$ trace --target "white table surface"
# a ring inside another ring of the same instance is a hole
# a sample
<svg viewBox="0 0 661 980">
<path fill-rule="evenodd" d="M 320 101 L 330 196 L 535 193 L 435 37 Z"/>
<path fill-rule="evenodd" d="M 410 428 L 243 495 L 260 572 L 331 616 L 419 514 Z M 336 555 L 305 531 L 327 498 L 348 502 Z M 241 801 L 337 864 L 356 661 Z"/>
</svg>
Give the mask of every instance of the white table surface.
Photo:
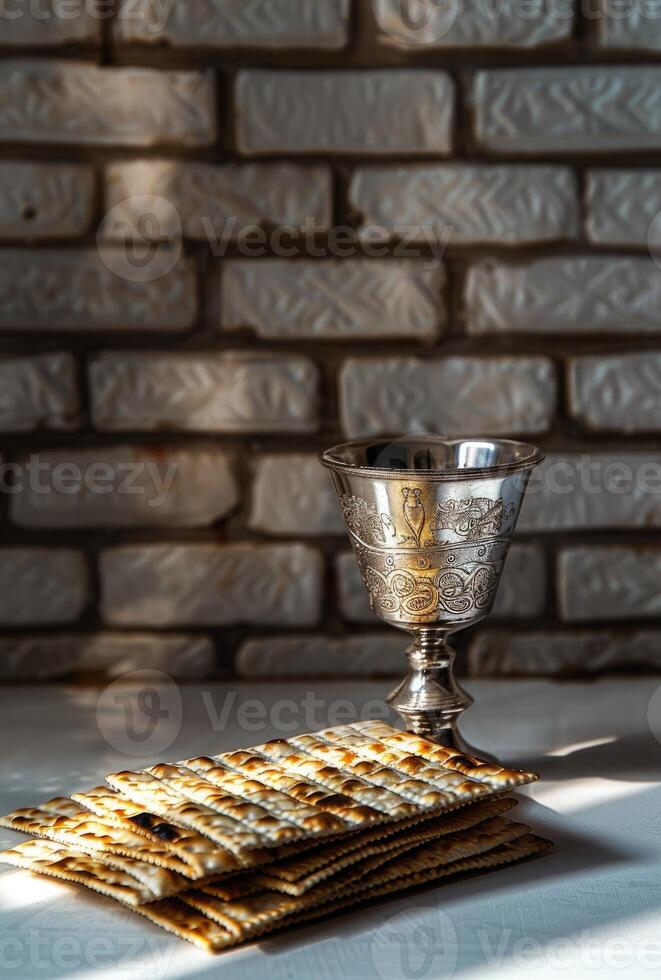
<svg viewBox="0 0 661 980">
<path fill-rule="evenodd" d="M 477 703 L 465 718 L 464 735 L 511 763 L 536 769 L 543 779 L 525 790 L 517 815 L 557 843 L 553 853 L 537 861 L 389 900 L 213 958 L 88 890 L 4 868 L 0 873 L 0 976 L 15 978 L 175 978 L 221 976 L 226 980 L 389 980 L 394 977 L 439 980 L 446 977 L 606 978 L 659 977 L 661 971 L 661 679 L 639 678 L 578 683 L 481 681 L 467 684 Z M 0 813 L 99 782 L 106 772 L 146 764 L 155 755 L 166 760 L 224 750 L 355 718 L 367 703 L 384 695 L 383 682 L 296 683 L 269 685 L 228 684 L 184 688 L 170 700 L 150 742 L 127 740 L 125 718 L 135 699 L 135 689 L 114 687 L 99 704 L 99 692 L 86 687 L 0 688 L 0 731 L 1 761 Z M 0 829 L 0 848 L 24 839 Z M 148 755 L 135 754 L 155 745 L 153 738 L 173 743 Z M 324 704 L 312 706 L 313 695 Z"/>
</svg>

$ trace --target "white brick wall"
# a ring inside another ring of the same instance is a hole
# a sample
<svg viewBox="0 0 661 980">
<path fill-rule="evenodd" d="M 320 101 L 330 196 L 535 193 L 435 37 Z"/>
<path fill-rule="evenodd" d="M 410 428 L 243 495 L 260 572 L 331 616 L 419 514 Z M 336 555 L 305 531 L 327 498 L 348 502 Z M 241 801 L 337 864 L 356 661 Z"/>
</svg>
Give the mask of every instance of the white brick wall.
<svg viewBox="0 0 661 980">
<path fill-rule="evenodd" d="M 453 84 L 446 72 L 429 70 L 347 71 L 330 73 L 318 71 L 300 72 L 251 70 L 240 73 L 236 83 L 237 143 L 239 151 L 245 154 L 318 152 L 323 153 L 448 153 L 452 148 Z"/>
<path fill-rule="evenodd" d="M 0 432 L 26 432 L 42 429 L 68 429 L 76 427 L 79 410 L 79 401 L 76 383 L 76 369 L 73 357 L 67 353 L 49 353 L 30 357 L 0 357 Z"/>
<path fill-rule="evenodd" d="M 121 446 L 79 450 L 40 451 L 18 460 L 23 472 L 18 481 L 20 492 L 11 497 L 10 516 L 16 525 L 34 528 L 138 527 L 208 526 L 231 511 L 239 502 L 239 490 L 229 454 L 213 448 L 185 449 Z"/>
<path fill-rule="evenodd" d="M 210 144 L 216 135 L 214 81 L 210 73 L 190 71 L 159 71 L 151 69 L 99 67 L 84 62 L 27 59 L 0 61 L 0 89 L 4 93 L 0 108 L 0 141 L 45 142 L 43 143 L 142 146 L 158 144 L 201 146 Z"/>
<path fill-rule="evenodd" d="M 0 238 L 44 238 L 77 236 L 83 234 L 91 227 L 94 186 L 93 169 L 87 165 L 38 163 L 21 160 L 0 162 Z"/>
<path fill-rule="evenodd" d="M 576 182 L 570 170 L 564 167 L 451 165 L 417 166 L 364 167 L 354 173 L 349 190 L 350 202 L 362 217 L 364 226 L 382 226 L 403 236 L 415 235 L 415 240 L 427 241 L 431 238 L 454 245 L 487 242 L 513 244 L 575 237 L 578 230 L 578 202 Z"/>
<path fill-rule="evenodd" d="M 657 51 L 661 49 L 661 23 L 658 9 L 654 3 L 648 3 L 643 0 L 636 0 L 632 3 L 619 7 L 611 5 L 606 0 L 602 0 L 600 7 L 600 16 L 597 21 L 599 43 L 607 48 Z"/>
<path fill-rule="evenodd" d="M 343 338 L 351 339 L 401 336 L 413 339 L 432 339 L 446 320 L 442 293 L 445 279 L 443 267 L 428 268 L 423 260 L 399 260 L 355 259 L 295 262 L 284 259 L 244 260 L 224 263 L 222 277 L 222 322 L 226 330 L 252 326 L 259 335 L 277 340 L 293 337 L 326 339 Z"/>
<path fill-rule="evenodd" d="M 328 473 L 315 455 L 299 453 L 266 454 L 254 462 L 251 503 L 248 524 L 251 530 L 271 535 L 324 535 L 345 533 L 340 507 Z"/>
<path fill-rule="evenodd" d="M 532 477 L 517 526 L 519 530 L 544 531 L 655 527 L 661 525 L 661 454 L 649 452 L 589 452 L 582 453 L 550 454 Z"/>
<path fill-rule="evenodd" d="M 661 614 L 661 591 L 658 586 L 661 573 L 661 550 L 653 548 L 642 548 L 610 546 L 587 546 L 563 549 L 558 560 L 559 579 L 558 587 L 561 616 L 568 622 L 651 618 Z"/>
<path fill-rule="evenodd" d="M 529 492 L 488 633 L 458 640 L 461 652 L 472 644 L 473 670 L 540 672 L 596 671 L 640 663 L 657 670 L 658 564 L 655 530 L 661 526 L 661 161 L 661 19 L 641 0 L 620 9 L 532 0 L 461 0 L 447 3 L 389 0 L 120 0 L 111 22 L 92 16 L 92 0 L 9 0 L 21 17 L 0 17 L 0 470 L 0 516 L 5 522 L 5 589 L 0 601 L 0 679 L 48 678 L 153 665 L 183 678 L 238 669 L 246 676 L 403 673 L 406 638 L 386 630 L 370 612 L 320 450 L 349 438 L 425 431 L 528 438 L 548 451 L 540 489 Z"/>
<path fill-rule="evenodd" d="M 502 263 L 488 259 L 474 265 L 467 276 L 466 302 L 469 327 L 472 333 L 505 332 L 560 333 L 661 331 L 661 273 L 649 256 L 628 258 L 591 256 L 569 256 L 560 258 L 548 258 L 524 264 Z"/>
<path fill-rule="evenodd" d="M 95 251 L 78 249 L 0 250 L 0 329 L 73 330 L 86 329 L 175 331 L 191 328 L 196 312 L 196 288 L 193 262 L 182 257 L 173 263 L 169 249 L 163 248 L 150 259 L 149 281 L 132 280 L 115 274 Z M 140 276 L 140 267 L 136 267 L 136 275 Z M 126 268 L 131 275 L 130 262 Z"/>
<path fill-rule="evenodd" d="M 624 671 L 640 667 L 655 670 L 661 669 L 661 631 L 652 630 L 623 633 L 586 631 L 557 633 L 547 631 L 541 632 L 511 633 L 487 631 L 478 635 L 469 648 L 468 664 L 470 675 L 570 675 L 593 674 L 617 670 Z"/>
<path fill-rule="evenodd" d="M 607 356 L 603 355 L 578 357 L 571 359 L 569 366 L 569 406 L 571 413 L 586 430 L 594 431 L 609 430 L 622 433 L 661 431 L 661 353 L 654 351 Z"/>
<path fill-rule="evenodd" d="M 3 3 L 0 8 L 1 44 L 9 46 L 47 46 L 59 44 L 81 44 L 86 43 L 100 45 L 102 21 L 98 15 L 103 12 L 102 0 L 98 4 L 93 0 L 48 0 L 14 0 Z"/>
<path fill-rule="evenodd" d="M 394 45 L 405 49 L 470 47 L 529 48 L 565 40 L 572 34 L 573 20 L 571 5 L 550 5 L 542 0 L 533 0 L 525 5 L 525 12 L 521 5 L 508 0 L 495 6 L 484 0 L 465 0 L 460 4 L 407 5 L 398 0 L 374 0 L 373 8 L 377 23 L 382 32 L 380 39 L 383 45 Z"/>
<path fill-rule="evenodd" d="M 393 357 L 350 359 L 345 362 L 340 375 L 341 416 L 344 432 L 351 438 L 374 434 L 434 431 L 466 435 L 481 434 L 539 433 L 548 430 L 555 409 L 556 389 L 553 365 L 544 357 L 516 358 L 468 358 L 458 357 L 429 360 Z"/>
<path fill-rule="evenodd" d="M 340 613 L 347 622 L 376 624 L 378 619 L 369 606 L 368 595 L 353 552 L 345 552 L 336 557 L 335 565 L 336 581 Z"/>
<path fill-rule="evenodd" d="M 661 170 L 601 170 L 595 169 L 587 174 L 587 214 L 586 229 L 591 240 L 595 243 L 630 246 L 647 246 L 651 223 L 661 212 Z M 661 227 L 652 229 L 652 244 L 658 247 L 661 242 Z"/>
<path fill-rule="evenodd" d="M 546 607 L 546 579 L 545 554 L 538 545 L 518 543 L 512 546 L 508 555 L 502 576 L 493 613 L 495 617 L 512 618 L 538 617 L 543 615 Z"/>
<path fill-rule="evenodd" d="M 346 43 L 350 0 L 206 0 L 202 3 L 182 3 L 170 5 L 165 17 L 163 6 L 147 0 L 122 0 L 114 27 L 116 40 L 156 44 L 166 43 L 175 47 L 198 46 L 214 48 L 256 47 L 261 48 L 340 48 Z"/>
<path fill-rule="evenodd" d="M 163 544 L 117 547 L 103 553 L 100 562 L 103 615 L 107 623 L 120 626 L 143 626 L 202 625 L 225 626 L 243 623 L 264 626 L 311 626 L 316 624 L 321 614 L 322 588 L 322 558 L 314 549 L 299 545 L 278 545 L 262 546 L 250 544 L 219 545 L 205 544 Z"/>
<path fill-rule="evenodd" d="M 3 547 L 0 551 L 0 624 L 4 626 L 33 626 L 74 622 L 78 619 L 88 600 L 88 582 L 86 565 L 81 553 L 66 549 Z"/>
<path fill-rule="evenodd" d="M 477 74 L 473 97 L 476 139 L 483 148 L 496 153 L 585 152 L 612 150 L 656 149 L 661 141 L 661 67 L 586 66 L 483 71 Z"/>
<path fill-rule="evenodd" d="M 171 159 L 126 161 L 110 165 L 106 170 L 106 206 L 113 209 L 113 226 L 107 232 L 124 240 L 127 228 L 134 237 L 176 237 L 182 233 L 188 238 L 224 243 L 232 241 L 261 223 L 302 227 L 308 222 L 313 226 L 326 227 L 331 224 L 331 175 L 328 169 L 315 166 L 297 166 L 286 163 L 256 163 L 217 165 L 195 162 L 179 163 Z M 156 221 L 144 221 L 144 214 L 155 215 Z M 147 201 L 140 199 L 144 195 L 150 197 Z"/>
<path fill-rule="evenodd" d="M 150 430 L 162 429 L 235 433 L 256 432 L 307 432 L 317 428 L 317 372 L 312 362 L 305 358 L 265 354 L 227 353 L 186 354 L 107 352 L 98 356 L 90 366 L 93 422 L 98 429 L 112 431 Z"/>
<path fill-rule="evenodd" d="M 265 640 L 253 639 L 243 644 L 238 651 L 236 665 L 239 676 L 247 678 L 260 677 L 313 677 L 318 678 L 338 676 L 390 676 L 403 674 L 406 666 L 405 652 L 407 644 L 405 634 L 384 633 L 365 633 L 340 639 L 334 639 L 325 636 L 279 637 Z"/>
<path fill-rule="evenodd" d="M 176 634 L 118 633 L 105 632 L 92 634 L 18 635 L 0 637 L 0 681 L 51 681 L 63 679 L 74 672 L 96 674 L 101 673 L 110 677 L 117 677 L 136 670 L 160 670 L 169 674 L 173 679 L 198 680 L 211 674 L 215 664 L 213 644 L 208 637 Z"/>
</svg>

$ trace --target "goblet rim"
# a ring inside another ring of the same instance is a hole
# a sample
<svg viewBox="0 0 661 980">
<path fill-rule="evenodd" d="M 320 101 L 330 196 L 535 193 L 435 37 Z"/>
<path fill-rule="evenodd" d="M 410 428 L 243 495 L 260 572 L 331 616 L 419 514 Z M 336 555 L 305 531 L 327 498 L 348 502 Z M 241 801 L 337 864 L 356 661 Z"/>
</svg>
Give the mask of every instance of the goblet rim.
<svg viewBox="0 0 661 980">
<path fill-rule="evenodd" d="M 337 458 L 336 454 L 347 450 L 370 446 L 382 441 L 385 446 L 398 438 L 377 438 L 347 441 L 329 448 L 320 454 L 319 459 L 322 465 L 331 470 L 376 479 L 437 482 L 444 481 L 452 482 L 473 480 L 526 471 L 535 467 L 545 459 L 545 454 L 539 447 L 523 441 L 486 436 L 454 438 L 437 435 L 422 434 L 411 438 L 447 446 L 455 446 L 462 443 L 479 442 L 488 442 L 497 446 L 522 448 L 529 451 L 521 458 L 487 466 L 451 467 L 428 469 L 374 467 L 350 462 Z"/>
</svg>

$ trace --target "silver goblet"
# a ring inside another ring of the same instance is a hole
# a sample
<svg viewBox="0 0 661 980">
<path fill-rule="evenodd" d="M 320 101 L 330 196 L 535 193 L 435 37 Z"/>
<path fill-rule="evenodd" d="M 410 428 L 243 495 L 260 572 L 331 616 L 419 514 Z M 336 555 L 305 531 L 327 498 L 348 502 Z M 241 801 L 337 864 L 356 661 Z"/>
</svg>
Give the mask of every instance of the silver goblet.
<svg viewBox="0 0 661 980">
<path fill-rule="evenodd" d="M 455 680 L 453 670 L 455 653 L 446 640 L 450 634 L 484 619 L 492 608 L 531 470 L 545 458 L 538 448 L 528 444 L 498 439 L 453 440 L 435 436 L 413 436 L 392 440 L 352 442 L 324 451 L 320 461 L 330 469 L 345 522 L 373 610 L 383 620 L 414 635 L 408 650 L 409 674 L 387 699 L 411 731 L 468 754 L 475 754 L 457 731 L 457 720 L 473 701 Z"/>
</svg>

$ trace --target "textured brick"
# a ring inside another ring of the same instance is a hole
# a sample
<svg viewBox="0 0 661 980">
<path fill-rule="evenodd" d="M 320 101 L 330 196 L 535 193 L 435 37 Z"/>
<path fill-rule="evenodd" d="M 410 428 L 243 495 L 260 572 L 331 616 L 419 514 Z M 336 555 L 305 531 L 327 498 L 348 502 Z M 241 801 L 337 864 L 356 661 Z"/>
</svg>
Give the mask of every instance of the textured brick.
<svg viewBox="0 0 661 980">
<path fill-rule="evenodd" d="M 248 678 L 264 677 L 390 676 L 404 674 L 406 663 L 404 653 L 407 645 L 405 635 L 384 633 L 365 634 L 335 639 L 323 636 L 285 637 L 249 640 L 242 645 L 237 654 L 237 671 L 240 676 Z"/>
<path fill-rule="evenodd" d="M 174 430 L 221 432 L 302 432 L 317 428 L 317 370 L 309 359 L 265 354 L 231 353 L 175 354 L 161 353 L 107 352 L 98 356 L 90 366 L 93 420 L 97 428 L 113 431 L 169 429 Z"/>
<path fill-rule="evenodd" d="M 456 165 L 368 167 L 355 171 L 350 186 L 350 203 L 362 215 L 365 226 L 377 225 L 407 235 L 414 231 L 416 239 L 449 240 L 450 245 L 489 242 L 517 243 L 575 237 L 578 227 L 578 203 L 576 183 L 568 168 L 531 166 L 480 166 Z"/>
<path fill-rule="evenodd" d="M 249 523 L 250 530 L 277 535 L 339 534 L 345 532 L 338 501 L 327 471 L 321 465 L 316 455 L 296 453 L 266 455 L 256 460 Z"/>
<path fill-rule="evenodd" d="M 661 454 L 622 452 L 592 452 L 568 454 L 550 454 L 532 477 L 518 523 L 518 529 L 545 531 L 652 527 L 661 526 Z"/>
<path fill-rule="evenodd" d="M 547 632 L 521 633 L 491 632 L 480 633 L 471 643 L 468 656 L 469 672 L 472 676 L 525 675 L 538 676 L 585 675 L 617 670 L 629 671 L 636 668 L 661 669 L 661 631 L 649 630 L 630 633 L 588 632 L 551 633 Z"/>
<path fill-rule="evenodd" d="M 259 335 L 275 339 L 292 337 L 331 339 L 338 337 L 376 339 L 386 336 L 403 336 L 422 339 L 434 337 L 445 319 L 442 291 L 445 277 L 443 267 L 428 269 L 423 261 L 381 261 L 368 259 L 292 262 L 281 259 L 259 261 L 241 260 L 224 264 L 222 280 L 222 320 L 225 328 L 232 329 L 248 326 L 255 328 Z"/>
<path fill-rule="evenodd" d="M 212 74 L 192 71 L 166 71 L 132 67 L 112 68 L 65 60 L 6 60 L 0 64 L 0 89 L 4 95 L 0 107 L 0 140 L 5 141 L 142 146 L 161 144 L 192 146 L 211 144 L 216 136 L 214 82 Z"/>
<path fill-rule="evenodd" d="M 649 257 L 616 258 L 593 256 L 547 258 L 524 264 L 499 263 L 489 260 L 478 263 L 469 272 L 466 289 L 466 301 L 469 326 L 472 333 L 505 332 L 554 332 L 575 333 L 595 331 L 656 331 L 661 329 L 661 274 Z"/>
<path fill-rule="evenodd" d="M 88 166 L 69 164 L 35 163 L 22 160 L 0 162 L 0 237 L 13 238 L 40 238 L 77 236 L 86 232 L 91 227 L 94 186 L 93 170 Z"/>
<path fill-rule="evenodd" d="M 549 428 L 556 403 L 556 383 L 552 364 L 547 358 L 474 358 L 458 357 L 430 360 L 391 357 L 375 359 L 350 359 L 345 362 L 340 375 L 341 413 L 344 432 L 350 437 L 412 431 L 450 432 L 456 435 L 526 433 L 544 432 Z"/>
<path fill-rule="evenodd" d="M 444 3 L 411 5 L 398 0 L 373 0 L 373 9 L 381 32 L 380 39 L 382 43 L 407 49 L 473 47 L 529 48 L 561 41 L 571 36 L 573 23 L 570 6 L 557 7 L 540 0 L 525 4 L 525 10 L 515 2 L 492 4 L 485 0 L 464 0 L 459 4 Z"/>
<path fill-rule="evenodd" d="M 652 221 L 661 213 L 661 170 L 592 170 L 587 176 L 587 231 L 591 241 L 602 244 L 646 246 Z M 656 234 L 652 243 L 658 247 L 660 230 L 656 228 Z"/>
<path fill-rule="evenodd" d="M 15 524 L 35 528 L 62 527 L 77 528 L 112 526 L 208 526 L 229 512 L 239 502 L 238 488 L 229 455 L 214 448 L 200 449 L 172 449 L 160 446 L 143 448 L 123 446 L 82 450 L 41 451 L 18 461 L 25 469 L 25 475 L 21 480 L 22 491 L 11 497 L 10 515 Z"/>
<path fill-rule="evenodd" d="M 135 237 L 171 237 L 183 234 L 188 238 L 225 242 L 236 239 L 242 232 L 262 223 L 302 227 L 308 222 L 314 226 L 330 226 L 332 210 L 332 191 L 330 170 L 322 167 L 297 166 L 286 163 L 255 163 L 216 165 L 199 162 L 180 163 L 170 160 L 137 160 L 110 164 L 106 171 L 106 206 L 112 209 L 114 233 L 123 238 L 128 228 Z M 157 220 L 141 221 L 145 213 L 153 215 Z M 148 195 L 151 200 L 141 200 L 142 195 Z"/>
<path fill-rule="evenodd" d="M 546 571 L 544 554 L 538 546 L 518 543 L 512 546 L 506 562 L 496 602 L 492 615 L 502 617 L 531 617 L 543 614 L 546 604 Z M 370 608 L 365 587 L 353 553 L 347 551 L 336 558 L 337 587 L 341 614 L 349 622 L 374 624 L 378 619 Z"/>
<path fill-rule="evenodd" d="M 476 136 L 482 147 L 500 153 L 551 151 L 569 152 L 658 148 L 661 138 L 661 68 L 622 66 L 618 65 L 483 71 L 478 73 L 474 92 Z"/>
<path fill-rule="evenodd" d="M 82 554 L 71 550 L 34 548 L 5 547 L 0 549 L 0 624 L 8 626 L 29 626 L 72 622 L 78 618 L 88 600 L 88 583 L 85 563 Z"/>
<path fill-rule="evenodd" d="M 0 636 L 0 681 L 51 681 L 63 679 L 74 672 L 87 672 L 102 673 L 109 677 L 117 677 L 136 670 L 162 670 L 174 679 L 195 680 L 208 676 L 213 670 L 215 659 L 213 644 L 208 637 L 173 634 L 117 633 L 93 633 L 89 634 L 24 635 Z"/>
<path fill-rule="evenodd" d="M 22 432 L 43 429 L 66 429 L 75 428 L 78 420 L 79 404 L 76 382 L 76 371 L 74 359 L 68 353 L 49 353 L 26 357 L 16 357 L 0 358 L 0 431 Z"/>
<path fill-rule="evenodd" d="M 143 43 L 168 44 L 174 47 L 201 46 L 211 48 L 257 47 L 266 48 L 339 48 L 346 44 L 350 0 L 240 0 L 207 0 L 201 3 L 176 3 L 166 11 L 153 0 L 122 0 L 115 23 L 115 36 L 117 40 Z"/>
<path fill-rule="evenodd" d="M 368 595 L 353 552 L 345 552 L 336 557 L 335 566 L 339 607 L 342 617 L 350 622 L 371 624 L 376 625 L 378 619 L 369 606 Z"/>
<path fill-rule="evenodd" d="M 658 586 L 661 579 L 661 549 L 605 546 L 601 547 L 578 547 L 563 549 L 558 560 L 559 579 L 558 584 L 561 615 L 566 621 L 633 619 L 658 616 L 661 612 L 661 591 Z"/>
<path fill-rule="evenodd" d="M 661 430 L 661 353 L 653 351 L 607 356 L 588 356 L 572 358 L 569 365 L 569 401 L 571 414 L 586 428 L 595 431 L 606 430 L 628 433 Z"/>
<path fill-rule="evenodd" d="M 544 614 L 546 607 L 546 576 L 545 555 L 541 548 L 535 545 L 517 543 L 512 546 L 507 558 L 493 612 L 493 616 L 519 618 L 540 616 Z"/>
<path fill-rule="evenodd" d="M 439 71 L 415 71 L 397 70 L 324 72 L 250 70 L 239 73 L 236 85 L 237 137 L 239 151 L 245 153 L 303 152 L 356 153 L 448 153 L 451 149 L 451 131 L 453 115 L 453 83 L 448 75 Z"/>
<path fill-rule="evenodd" d="M 192 325 L 196 312 L 196 290 L 194 268 L 191 261 L 181 258 L 173 265 L 169 249 L 161 249 L 150 262 L 150 281 L 134 281 L 117 276 L 93 250 L 44 249 L 36 251 L 3 248 L 0 252 L 0 328 L 54 330 L 82 329 L 183 330 Z"/>
<path fill-rule="evenodd" d="M 264 546 L 241 544 L 220 546 L 208 544 L 188 545 L 164 544 L 120 547 L 106 551 L 100 558 L 103 615 L 107 622 L 119 625 L 167 626 L 180 624 L 224 626 L 243 623 L 258 625 L 314 625 L 319 619 L 322 595 L 322 557 L 314 550 L 301 545 L 280 545 Z"/>
<path fill-rule="evenodd" d="M 601 46 L 609 48 L 660 51 L 661 47 L 661 22 L 659 18 L 659 10 L 654 0 L 635 0 L 631 3 L 613 6 L 606 0 L 602 0 L 600 14 L 597 21 L 598 41 Z"/>
<path fill-rule="evenodd" d="M 90 0 L 12 0 L 0 4 L 0 20 L 2 27 L 1 44 L 8 46 L 41 46 L 74 43 L 101 44 L 101 20 L 98 14 L 103 12 L 103 6 Z"/>
</svg>

